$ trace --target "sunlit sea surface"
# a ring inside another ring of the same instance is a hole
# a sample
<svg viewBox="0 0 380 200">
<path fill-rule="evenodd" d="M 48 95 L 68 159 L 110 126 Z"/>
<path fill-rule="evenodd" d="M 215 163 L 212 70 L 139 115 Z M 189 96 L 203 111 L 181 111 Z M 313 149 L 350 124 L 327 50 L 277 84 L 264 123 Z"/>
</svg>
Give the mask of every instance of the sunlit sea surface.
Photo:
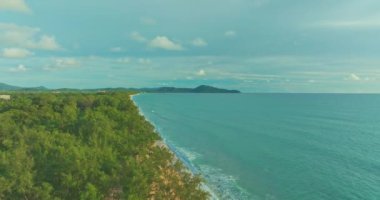
<svg viewBox="0 0 380 200">
<path fill-rule="evenodd" d="M 143 94 L 133 97 L 141 111 L 155 127 L 169 146 L 193 172 L 202 174 L 208 187 L 221 199 L 294 200 L 380 200 L 380 95 L 314 94 Z"/>
</svg>

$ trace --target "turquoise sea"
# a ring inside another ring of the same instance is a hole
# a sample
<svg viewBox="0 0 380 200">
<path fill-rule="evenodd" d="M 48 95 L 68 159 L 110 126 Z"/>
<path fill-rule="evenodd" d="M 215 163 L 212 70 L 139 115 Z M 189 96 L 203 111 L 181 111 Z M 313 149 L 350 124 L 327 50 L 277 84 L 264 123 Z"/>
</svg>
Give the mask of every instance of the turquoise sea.
<svg viewBox="0 0 380 200">
<path fill-rule="evenodd" d="M 380 200 L 380 95 L 318 94 L 141 94 L 133 98 L 146 118 L 151 121 L 169 146 L 193 172 L 202 174 L 211 190 L 221 199 L 294 200 Z"/>
</svg>

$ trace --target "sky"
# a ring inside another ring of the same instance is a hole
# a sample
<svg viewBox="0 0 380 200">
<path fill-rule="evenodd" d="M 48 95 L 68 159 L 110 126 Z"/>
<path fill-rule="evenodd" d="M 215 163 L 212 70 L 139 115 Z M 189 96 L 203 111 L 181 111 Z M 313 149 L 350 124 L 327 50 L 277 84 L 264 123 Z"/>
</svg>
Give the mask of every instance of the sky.
<svg viewBox="0 0 380 200">
<path fill-rule="evenodd" d="M 380 93 L 380 1 L 376 0 L 185 0 L 141 0 L 137 1 L 121 0 L 51 0 L 47 1 L 35 0 L 0 0 L 0 82 L 25 87 L 45 86 L 49 88 L 149 87 L 175 86 L 180 87 L 193 87 L 203 84 L 232 89 L 238 89 L 244 92 L 301 92 L 356 93 Z"/>
</svg>

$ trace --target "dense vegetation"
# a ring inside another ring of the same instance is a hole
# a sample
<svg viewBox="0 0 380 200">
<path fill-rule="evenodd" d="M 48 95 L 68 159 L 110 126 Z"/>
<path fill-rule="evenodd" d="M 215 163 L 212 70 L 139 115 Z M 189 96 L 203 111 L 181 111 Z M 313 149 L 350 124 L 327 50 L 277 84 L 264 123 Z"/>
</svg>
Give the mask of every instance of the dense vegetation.
<svg viewBox="0 0 380 200">
<path fill-rule="evenodd" d="M 199 177 L 190 175 L 168 150 L 157 143 L 160 139 L 152 126 L 139 115 L 138 110 L 129 98 L 129 94 L 125 93 L 95 94 L 55 94 L 49 93 L 29 94 L 13 94 L 11 101 L 0 100 L 0 199 L 25 199 L 30 200 L 61 199 L 110 199 L 194 199 L 198 200 L 207 199 L 208 194 L 200 189 L 201 181 Z"/>
</svg>

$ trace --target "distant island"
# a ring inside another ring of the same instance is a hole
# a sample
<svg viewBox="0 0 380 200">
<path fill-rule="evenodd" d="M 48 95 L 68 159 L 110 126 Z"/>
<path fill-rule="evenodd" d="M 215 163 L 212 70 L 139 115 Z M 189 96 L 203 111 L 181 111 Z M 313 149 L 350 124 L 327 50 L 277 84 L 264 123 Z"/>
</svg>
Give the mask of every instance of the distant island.
<svg viewBox="0 0 380 200">
<path fill-rule="evenodd" d="M 145 92 L 160 93 L 241 93 L 241 92 L 237 90 L 233 90 L 223 89 L 205 85 L 202 85 L 195 88 L 183 88 L 169 87 L 165 87 L 146 89 L 141 89 L 139 90 Z"/>
<path fill-rule="evenodd" d="M 2 83 L 0 83 L 0 91 L 45 91 L 68 92 L 73 92 L 77 91 L 90 92 L 109 92 L 107 91 L 113 92 L 132 91 L 136 92 L 157 93 L 242 93 L 238 90 L 232 90 L 224 89 L 206 85 L 202 85 L 195 88 L 185 88 L 169 87 L 147 88 L 121 88 L 123 87 L 115 88 L 109 88 L 87 89 L 73 89 L 69 88 L 53 89 L 49 89 L 43 86 L 39 87 L 22 87 L 14 86 Z"/>
</svg>

